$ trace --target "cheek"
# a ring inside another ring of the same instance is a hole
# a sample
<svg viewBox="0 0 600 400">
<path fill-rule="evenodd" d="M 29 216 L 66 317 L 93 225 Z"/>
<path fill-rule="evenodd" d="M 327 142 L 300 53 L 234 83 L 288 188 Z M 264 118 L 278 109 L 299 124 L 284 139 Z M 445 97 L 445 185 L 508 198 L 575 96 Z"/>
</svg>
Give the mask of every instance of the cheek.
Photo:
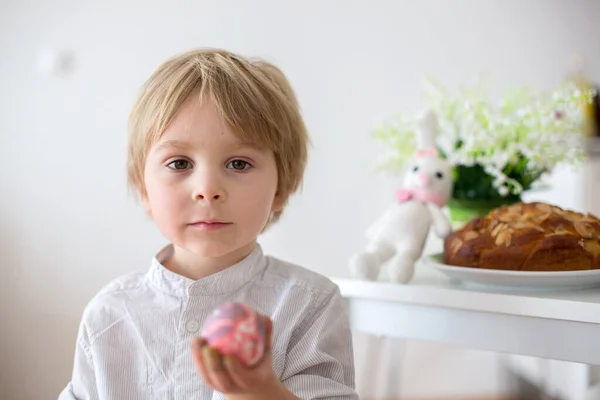
<svg viewBox="0 0 600 400">
<path fill-rule="evenodd" d="M 150 208 L 152 215 L 156 217 L 171 215 L 181 208 L 181 205 L 183 201 L 183 194 L 181 190 L 177 190 L 173 185 L 163 181 L 155 179 L 148 179 L 146 183 L 147 198 L 147 202 Z"/>
<path fill-rule="evenodd" d="M 241 201 L 236 201 L 236 207 L 241 206 L 247 209 L 254 209 L 258 211 L 264 209 L 268 209 L 271 205 L 276 191 L 269 186 L 252 185 L 252 190 L 246 189 Z"/>
<path fill-rule="evenodd" d="M 242 198 L 235 202 L 236 208 L 239 207 L 244 210 L 244 213 L 248 219 L 257 220 L 262 220 L 269 217 L 276 192 L 277 180 L 276 175 L 272 176 L 269 174 L 253 181 L 248 186 L 243 188 Z"/>
<path fill-rule="evenodd" d="M 246 207 L 251 210 L 255 210 L 256 217 L 259 218 L 270 213 L 273 202 L 275 191 L 265 188 L 264 191 L 259 191 L 253 192 L 248 200 Z"/>
</svg>

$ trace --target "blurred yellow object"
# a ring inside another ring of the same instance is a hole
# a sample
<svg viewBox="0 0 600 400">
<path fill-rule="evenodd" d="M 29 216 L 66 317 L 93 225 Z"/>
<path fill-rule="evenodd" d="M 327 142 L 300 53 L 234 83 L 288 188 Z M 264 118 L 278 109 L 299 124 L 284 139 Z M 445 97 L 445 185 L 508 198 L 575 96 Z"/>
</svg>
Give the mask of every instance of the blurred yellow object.
<svg viewBox="0 0 600 400">
<path fill-rule="evenodd" d="M 574 57 L 574 72 L 571 79 L 581 91 L 593 91 L 594 93 L 591 102 L 583 102 L 582 107 L 583 127 L 585 136 L 590 137 L 600 137 L 600 89 L 593 84 L 585 73 L 583 57 L 577 53 Z"/>
</svg>

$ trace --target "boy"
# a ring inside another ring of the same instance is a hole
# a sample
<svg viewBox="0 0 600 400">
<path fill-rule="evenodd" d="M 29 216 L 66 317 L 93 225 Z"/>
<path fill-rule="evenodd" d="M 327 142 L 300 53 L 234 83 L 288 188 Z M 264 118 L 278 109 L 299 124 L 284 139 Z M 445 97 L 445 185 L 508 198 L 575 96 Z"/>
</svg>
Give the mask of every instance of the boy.
<svg viewBox="0 0 600 400">
<path fill-rule="evenodd" d="M 130 117 L 128 164 L 129 185 L 139 194 L 145 209 L 170 244 L 156 255 L 148 271 L 121 277 L 102 289 L 85 309 L 77 339 L 73 375 L 58 399 L 149 399 L 216 400 L 355 399 L 352 340 L 347 315 L 338 288 L 326 278 L 295 265 L 264 255 L 256 237 L 279 218 L 288 200 L 301 184 L 307 157 L 308 137 L 293 90 L 280 70 L 267 62 L 251 61 L 222 50 L 196 50 L 175 57 L 162 64 L 146 83 Z M 198 337 L 202 323 L 214 308 L 229 300 L 247 303 L 265 317 L 268 340 L 266 353 L 257 365 L 244 368 L 236 358 L 224 357 Z"/>
</svg>

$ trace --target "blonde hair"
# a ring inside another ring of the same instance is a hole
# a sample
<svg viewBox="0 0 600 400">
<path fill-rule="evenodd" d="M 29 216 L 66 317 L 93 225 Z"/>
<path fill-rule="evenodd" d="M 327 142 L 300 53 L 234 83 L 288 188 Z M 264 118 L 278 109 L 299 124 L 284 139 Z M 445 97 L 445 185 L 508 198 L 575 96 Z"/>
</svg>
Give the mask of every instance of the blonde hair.
<svg viewBox="0 0 600 400">
<path fill-rule="evenodd" d="M 144 171 L 147 154 L 185 103 L 194 96 L 211 101 L 232 130 L 240 139 L 273 151 L 278 171 L 278 195 L 285 206 L 290 195 L 297 191 L 302 182 L 307 159 L 309 139 L 294 91 L 280 69 L 265 61 L 247 59 L 223 50 L 215 49 L 199 49 L 180 54 L 164 62 L 145 83 L 130 115 L 127 170 L 129 186 L 140 195 L 145 195 Z M 281 216 L 279 211 L 271 217 L 270 222 L 276 221 Z"/>
</svg>

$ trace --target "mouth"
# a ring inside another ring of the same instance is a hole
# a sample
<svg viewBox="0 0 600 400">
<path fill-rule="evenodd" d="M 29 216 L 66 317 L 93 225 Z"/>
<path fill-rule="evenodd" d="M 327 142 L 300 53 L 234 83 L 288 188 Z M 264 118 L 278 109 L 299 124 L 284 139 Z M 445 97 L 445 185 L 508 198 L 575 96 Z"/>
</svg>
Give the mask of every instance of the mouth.
<svg viewBox="0 0 600 400">
<path fill-rule="evenodd" d="M 203 230 L 210 231 L 212 231 L 222 229 L 232 225 L 232 223 L 215 220 L 202 220 L 204 221 L 199 221 L 189 224 L 189 226 Z"/>
</svg>

